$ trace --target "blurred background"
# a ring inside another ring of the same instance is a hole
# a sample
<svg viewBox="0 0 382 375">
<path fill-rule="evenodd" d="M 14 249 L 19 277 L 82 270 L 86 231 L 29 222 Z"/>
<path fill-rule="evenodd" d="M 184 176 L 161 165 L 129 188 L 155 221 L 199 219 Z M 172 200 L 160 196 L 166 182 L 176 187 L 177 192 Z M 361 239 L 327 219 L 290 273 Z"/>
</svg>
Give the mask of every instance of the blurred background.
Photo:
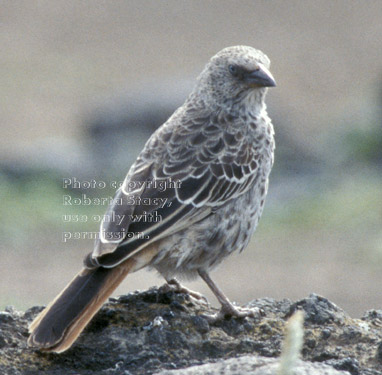
<svg viewBox="0 0 382 375">
<path fill-rule="evenodd" d="M 248 248 L 227 260 L 211 275 L 232 300 L 242 303 L 260 297 L 300 299 L 312 292 L 325 296 L 356 317 L 368 309 L 381 309 L 382 299 L 382 2 L 378 0 L 299 1 L 153 0 L 77 1 L 18 0 L 0 3 L 0 96 L 0 309 L 10 304 L 20 309 L 49 302 L 81 267 L 83 255 L 92 250 L 93 241 L 82 239 L 62 241 L 63 232 L 96 232 L 99 226 L 93 215 L 104 215 L 107 206 L 64 206 L 63 195 L 75 198 L 112 196 L 115 189 L 63 188 L 63 178 L 81 181 L 121 181 L 149 135 L 183 102 L 208 59 L 222 48 L 240 43 L 263 50 L 272 60 L 271 70 L 279 85 L 268 93 L 267 104 L 276 132 L 276 158 L 263 218 Z M 163 278 L 144 270 L 129 277 L 118 290 L 118 294 L 163 284 Z M 214 306 L 218 304 L 202 281 L 185 282 L 188 287 L 206 294 Z M 76 222 L 76 215 L 81 215 L 88 221 Z M 63 215 L 75 215 L 65 222 Z"/>
</svg>

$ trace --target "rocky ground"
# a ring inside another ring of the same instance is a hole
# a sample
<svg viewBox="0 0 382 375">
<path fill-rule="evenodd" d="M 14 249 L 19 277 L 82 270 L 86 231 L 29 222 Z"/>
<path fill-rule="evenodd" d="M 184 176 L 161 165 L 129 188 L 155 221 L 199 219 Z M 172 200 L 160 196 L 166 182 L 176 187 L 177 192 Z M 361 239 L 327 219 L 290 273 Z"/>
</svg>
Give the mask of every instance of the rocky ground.
<svg viewBox="0 0 382 375">
<path fill-rule="evenodd" d="M 195 300 L 184 294 L 165 291 L 155 288 L 147 291 L 128 294 L 111 300 L 103 307 L 70 350 L 61 354 L 43 353 L 26 347 L 27 326 L 42 308 L 32 307 L 24 313 L 8 308 L 0 314 L 0 373 L 10 375 L 55 374 L 125 374 L 276 374 L 284 336 L 285 321 L 297 310 L 303 310 L 305 315 L 302 360 L 296 364 L 296 374 L 332 374 L 373 375 L 382 374 L 382 311 L 370 310 L 360 319 L 352 319 L 341 309 L 326 299 L 314 294 L 300 301 L 261 299 L 250 302 L 249 306 L 261 309 L 262 314 L 256 318 L 228 319 L 210 325 L 202 315 L 215 312 L 203 302 Z"/>
</svg>

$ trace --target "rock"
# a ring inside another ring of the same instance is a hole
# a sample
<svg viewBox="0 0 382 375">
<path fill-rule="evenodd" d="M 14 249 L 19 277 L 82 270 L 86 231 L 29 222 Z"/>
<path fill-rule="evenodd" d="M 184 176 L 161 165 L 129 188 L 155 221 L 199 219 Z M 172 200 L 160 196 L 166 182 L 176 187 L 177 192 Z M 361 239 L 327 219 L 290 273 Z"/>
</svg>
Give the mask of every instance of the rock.
<svg viewBox="0 0 382 375">
<path fill-rule="evenodd" d="M 165 292 L 161 289 L 154 288 L 147 291 L 133 293 L 112 299 L 102 308 L 71 349 L 61 354 L 43 353 L 26 346 L 27 326 L 42 308 L 33 307 L 23 314 L 9 308 L 0 314 L 0 373 L 20 375 L 47 374 L 105 374 L 123 375 L 136 374 L 273 374 L 277 372 L 283 339 L 285 323 L 295 310 L 303 310 L 305 314 L 302 360 L 297 362 L 294 374 L 332 374 L 373 375 L 382 374 L 382 348 L 381 312 L 373 310 L 366 313 L 362 319 L 352 319 L 345 312 L 323 297 L 313 295 L 294 303 L 287 299 L 279 301 L 268 298 L 254 300 L 247 305 L 263 310 L 264 315 L 256 318 L 228 319 L 211 325 L 202 315 L 216 312 L 204 303 L 181 293 Z"/>
<path fill-rule="evenodd" d="M 186 369 L 167 371 L 162 371 L 155 374 L 156 375 L 210 375 L 269 375 L 285 375 L 278 372 L 278 360 L 269 358 L 248 356 L 243 356 L 238 358 L 233 358 L 203 365 L 190 367 L 191 368 Z M 324 364 L 299 361 L 292 375 L 349 375 L 345 372 L 336 370 L 332 367 Z"/>
</svg>

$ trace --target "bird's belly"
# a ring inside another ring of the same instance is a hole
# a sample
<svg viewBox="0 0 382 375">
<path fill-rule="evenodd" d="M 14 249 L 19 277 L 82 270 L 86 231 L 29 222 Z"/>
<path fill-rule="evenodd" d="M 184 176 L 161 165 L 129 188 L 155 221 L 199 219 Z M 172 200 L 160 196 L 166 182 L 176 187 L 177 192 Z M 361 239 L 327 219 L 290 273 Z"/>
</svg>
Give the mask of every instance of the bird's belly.
<svg viewBox="0 0 382 375">
<path fill-rule="evenodd" d="M 235 251 L 242 251 L 247 245 L 257 225 L 261 215 L 267 190 L 267 180 L 263 179 L 255 186 L 244 194 L 221 207 L 212 215 L 186 229 L 161 240 L 160 246 L 161 250 L 151 263 L 151 267 L 156 268 L 165 278 L 177 277 L 189 279 L 196 277 L 199 269 L 208 271 L 214 268 L 227 256 Z"/>
</svg>

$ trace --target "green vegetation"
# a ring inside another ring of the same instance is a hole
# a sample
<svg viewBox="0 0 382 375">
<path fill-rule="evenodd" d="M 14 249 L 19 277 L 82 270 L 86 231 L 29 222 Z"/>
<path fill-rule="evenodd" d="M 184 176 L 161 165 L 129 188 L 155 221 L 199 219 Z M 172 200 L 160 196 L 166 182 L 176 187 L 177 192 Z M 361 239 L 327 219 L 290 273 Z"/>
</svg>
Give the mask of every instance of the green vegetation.
<svg viewBox="0 0 382 375">
<path fill-rule="evenodd" d="M 3 245 L 10 245 L 16 248 L 22 247 L 25 242 L 31 239 L 36 239 L 40 236 L 49 233 L 55 233 L 63 231 L 98 231 L 98 223 L 94 220 L 93 215 L 104 215 L 107 205 L 64 205 L 64 196 L 69 195 L 73 198 L 80 198 L 82 193 L 92 197 L 101 196 L 100 190 L 76 191 L 62 188 L 62 180 L 56 173 L 48 172 L 37 172 L 25 177 L 15 179 L 0 175 L 0 209 L 2 213 L 0 220 L 0 235 Z M 110 189 L 102 191 L 102 197 L 113 196 L 115 191 Z M 77 221 L 77 216 L 86 217 L 86 221 Z M 64 222 L 64 215 L 70 215 L 69 221 Z"/>
</svg>

